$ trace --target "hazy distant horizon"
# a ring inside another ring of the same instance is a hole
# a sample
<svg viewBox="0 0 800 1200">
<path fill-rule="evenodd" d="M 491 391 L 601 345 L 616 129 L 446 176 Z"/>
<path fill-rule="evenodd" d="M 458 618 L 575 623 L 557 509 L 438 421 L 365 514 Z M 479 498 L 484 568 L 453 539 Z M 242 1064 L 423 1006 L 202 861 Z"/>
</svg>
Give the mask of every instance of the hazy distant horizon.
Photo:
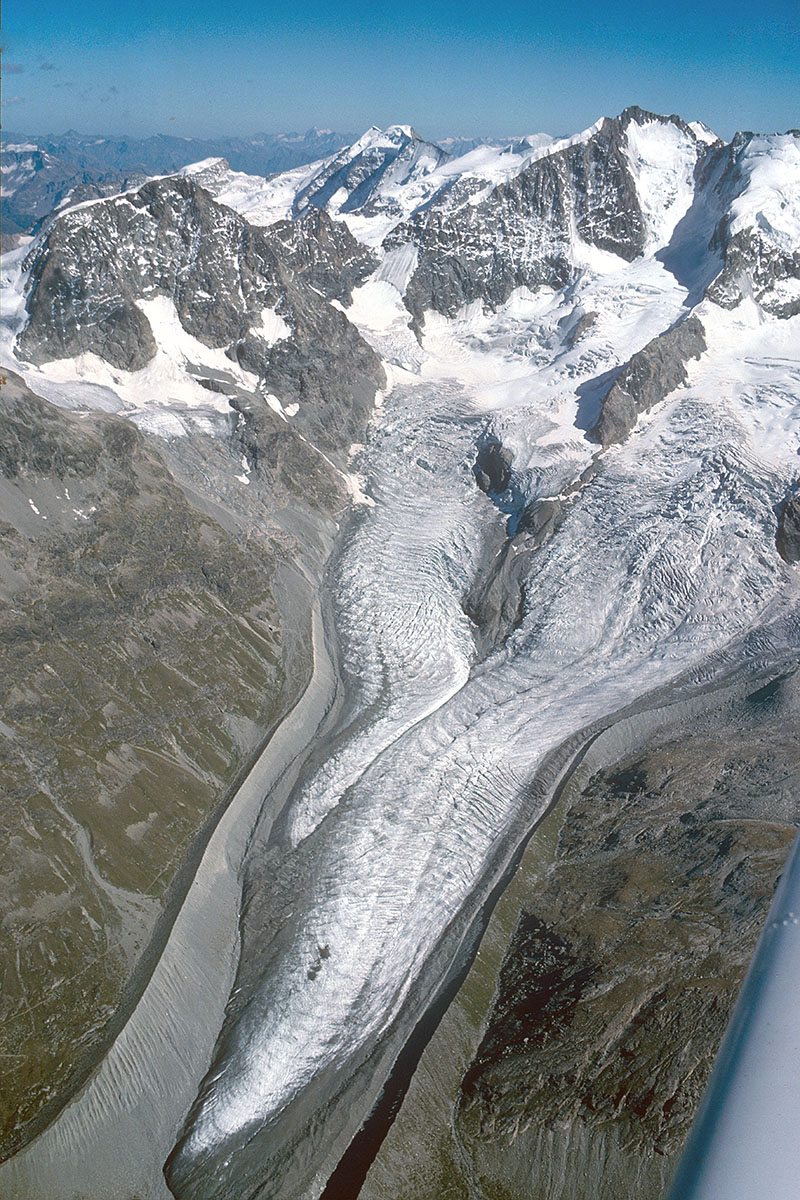
<svg viewBox="0 0 800 1200">
<path fill-rule="evenodd" d="M 250 137 L 262 132 L 325 128 L 359 133 L 371 125 L 410 124 L 426 137 L 507 137 L 542 132 L 573 133 L 630 105 L 705 122 L 727 141 L 737 129 L 770 132 L 800 126 L 800 16 L 795 0 L 764 0 L 755 13 L 746 1 L 697 6 L 690 0 L 677 0 L 669 12 L 623 0 L 555 6 L 512 0 L 489 8 L 474 0 L 406 1 L 381 14 L 363 0 L 299 0 L 292 8 L 249 0 L 234 0 L 224 9 L 208 0 L 139 0 L 135 7 L 109 8 L 99 0 L 7 0 L 3 15 L 3 125 L 38 137 L 70 128 L 101 136 Z"/>
<path fill-rule="evenodd" d="M 85 139 L 146 141 L 151 138 L 160 138 L 204 142 L 281 137 L 302 139 L 316 133 L 322 135 L 329 134 L 348 143 L 356 140 L 373 126 L 385 129 L 393 125 L 408 125 L 412 123 L 398 120 L 381 125 L 374 121 L 368 121 L 356 129 L 342 129 L 329 126 L 310 126 L 306 128 L 264 128 L 244 131 L 202 132 L 179 132 L 173 129 L 156 128 L 148 132 L 135 132 L 125 129 L 115 130 L 86 128 L 82 130 L 73 124 L 66 124 L 64 128 L 34 130 L 22 127 L 0 128 L 0 140 L 7 144 L 18 138 L 28 138 L 56 141 L 72 136 Z M 427 129 L 414 126 L 415 132 L 430 142 L 486 140 L 504 143 L 545 133 L 557 139 L 569 137 L 589 127 L 602 117 L 617 117 L 623 109 L 613 112 L 602 113 L 581 127 L 555 129 L 531 128 L 491 133 L 480 133 L 459 129 L 446 131 L 433 135 Z M 701 121 L 727 142 L 738 132 L 765 133 L 783 133 L 798 126 L 770 129 L 753 127 L 738 127 L 727 136 L 699 116 L 664 109 L 658 114 L 663 116 L 676 115 L 687 121 Z"/>
</svg>

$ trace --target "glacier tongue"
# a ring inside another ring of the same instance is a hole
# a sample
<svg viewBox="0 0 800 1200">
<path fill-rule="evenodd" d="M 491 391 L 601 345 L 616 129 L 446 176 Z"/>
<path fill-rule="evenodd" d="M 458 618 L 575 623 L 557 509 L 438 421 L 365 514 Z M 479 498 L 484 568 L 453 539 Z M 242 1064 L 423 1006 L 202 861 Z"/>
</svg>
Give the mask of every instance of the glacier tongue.
<svg viewBox="0 0 800 1200">
<path fill-rule="evenodd" d="M 416 373 L 398 369 L 365 457 L 365 488 L 377 503 L 352 521 L 330 578 L 346 701 L 323 760 L 299 782 L 279 833 L 253 843 L 245 874 L 241 966 L 214 1062 L 166 1173 L 176 1195 L 221 1199 L 232 1181 L 277 1197 L 317 1194 L 340 1152 L 353 1081 L 432 997 L 457 953 L 467 925 L 547 798 L 527 786 L 549 754 L 586 728 L 693 670 L 701 680 L 715 652 L 737 661 L 736 640 L 782 611 L 782 596 L 797 589 L 774 552 L 774 499 L 790 478 L 800 439 L 797 420 L 800 386 L 786 369 L 789 323 L 747 322 L 745 313 L 711 315 L 719 348 L 694 366 L 690 383 L 643 420 L 634 438 L 605 454 L 591 484 L 565 496 L 568 515 L 556 538 L 534 552 L 520 533 L 513 549 L 526 557 L 520 609 L 507 640 L 478 664 L 463 600 L 480 562 L 501 547 L 500 517 L 474 485 L 474 448 L 494 410 L 505 440 L 516 445 L 534 499 L 538 481 L 566 483 L 590 459 L 592 447 L 574 436 L 575 375 L 596 373 L 609 348 L 599 332 L 577 351 L 555 336 L 561 300 L 553 296 L 551 317 L 545 301 L 521 300 L 493 319 L 474 312 L 453 323 L 432 323 Z M 681 303 L 671 279 L 654 263 L 645 288 L 616 289 L 619 328 L 640 341 L 640 323 Z M 541 318 L 536 356 L 520 355 L 511 329 L 521 329 L 520 313 Z M 781 440 L 758 424 L 759 397 L 784 413 Z M 552 398 L 554 421 L 534 418 L 537 381 Z M 585 277 L 579 308 L 587 309 L 606 277 Z M 743 363 L 727 347 L 746 338 L 759 365 Z"/>
</svg>

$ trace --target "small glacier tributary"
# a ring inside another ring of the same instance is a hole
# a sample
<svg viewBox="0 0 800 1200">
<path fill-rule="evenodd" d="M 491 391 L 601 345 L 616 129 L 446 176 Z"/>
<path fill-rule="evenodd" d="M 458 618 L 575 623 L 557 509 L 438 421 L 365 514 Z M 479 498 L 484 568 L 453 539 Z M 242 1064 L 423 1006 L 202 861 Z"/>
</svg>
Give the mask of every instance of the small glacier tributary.
<svg viewBox="0 0 800 1200">
<path fill-rule="evenodd" d="M 775 497 L 781 494 L 797 443 L 797 396 L 779 362 L 753 369 L 734 394 L 719 385 L 719 362 L 661 406 L 625 445 L 604 453 L 597 475 L 570 497 L 566 521 L 553 539 L 530 556 L 519 621 L 503 643 L 481 660 L 463 602 L 476 573 L 502 546 L 502 517 L 476 486 L 472 468 L 478 441 L 490 418 L 506 443 L 524 448 L 525 483 L 532 498 L 568 487 L 597 448 L 537 406 L 534 363 L 515 402 L 492 414 L 486 396 L 499 394 L 490 373 L 398 371 L 363 457 L 364 490 L 376 502 L 355 515 L 344 533 L 328 579 L 347 701 L 317 763 L 300 779 L 278 828 L 253 843 L 246 863 L 239 972 L 211 1068 L 166 1173 L 177 1196 L 219 1200 L 232 1194 L 317 1197 L 360 1120 L 365 1118 L 404 1038 L 456 962 L 473 920 L 519 843 L 548 803 L 548 793 L 529 785 L 550 755 L 636 701 L 682 677 L 699 686 L 741 658 L 768 659 L 782 638 L 768 629 L 787 614 L 793 585 L 774 551 Z M 783 407 L 789 439 L 777 456 L 750 417 L 760 388 Z"/>
</svg>

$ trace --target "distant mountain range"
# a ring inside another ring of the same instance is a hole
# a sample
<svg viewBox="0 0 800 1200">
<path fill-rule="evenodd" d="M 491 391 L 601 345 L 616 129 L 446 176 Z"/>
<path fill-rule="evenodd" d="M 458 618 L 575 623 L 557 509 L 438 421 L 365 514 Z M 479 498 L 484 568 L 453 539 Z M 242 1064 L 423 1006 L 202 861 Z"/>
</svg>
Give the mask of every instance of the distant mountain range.
<svg viewBox="0 0 800 1200">
<path fill-rule="evenodd" d="M 28 135 L 4 131 L 2 137 L 2 189 L 0 193 L 0 221 L 7 246 L 12 235 L 31 232 L 43 218 L 69 196 L 76 202 L 116 191 L 155 174 L 169 174 L 193 162 L 210 157 L 225 157 L 233 170 L 266 176 L 329 156 L 355 139 L 349 134 L 313 128 L 304 133 L 259 134 L 252 137 L 186 138 L 160 134 L 144 138 L 118 136 L 102 137 L 69 131 L 61 135 Z M 441 144 L 445 152 L 458 155 L 480 143 L 477 139 L 448 138 Z"/>
</svg>

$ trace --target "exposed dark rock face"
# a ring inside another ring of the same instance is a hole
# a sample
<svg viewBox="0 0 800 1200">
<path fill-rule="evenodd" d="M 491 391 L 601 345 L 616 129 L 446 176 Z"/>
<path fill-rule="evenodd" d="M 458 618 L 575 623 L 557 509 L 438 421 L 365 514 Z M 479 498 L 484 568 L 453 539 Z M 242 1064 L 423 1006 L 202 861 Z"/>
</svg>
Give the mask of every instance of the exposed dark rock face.
<svg viewBox="0 0 800 1200">
<path fill-rule="evenodd" d="M 751 295 L 763 310 L 784 320 L 800 313 L 800 294 L 784 297 L 776 288 L 776 284 L 788 279 L 800 280 L 800 250 L 788 249 L 777 244 L 759 228 L 750 228 L 736 233 L 726 245 L 723 270 L 707 290 L 708 297 L 723 308 L 731 309 L 737 306 L 746 295 Z"/>
<path fill-rule="evenodd" d="M 595 325 L 597 318 L 597 313 L 593 311 L 589 311 L 582 314 L 568 334 L 566 340 L 566 345 L 571 348 Z"/>
<path fill-rule="evenodd" d="M 531 549 L 524 534 L 519 534 L 504 541 L 490 567 L 475 580 L 463 603 L 464 610 L 474 625 L 474 634 L 479 660 L 503 641 L 513 629 L 518 626 L 524 614 L 525 594 L 530 565 Z"/>
<path fill-rule="evenodd" d="M 474 633 L 479 660 L 502 642 L 519 624 L 525 612 L 526 590 L 533 554 L 557 533 L 566 517 L 568 505 L 564 499 L 532 501 L 517 518 L 514 532 L 505 538 L 483 571 L 479 573 L 463 603 L 464 610 L 475 625 Z"/>
<path fill-rule="evenodd" d="M 753 220 L 730 235 L 731 215 L 726 212 L 717 226 L 711 245 L 722 257 L 722 269 L 707 288 L 706 295 L 723 308 L 733 309 L 746 297 L 754 299 L 763 310 L 777 317 L 785 319 L 800 313 L 800 290 L 781 287 L 787 280 L 800 280 L 800 250 L 779 230 L 775 230 L 764 213 L 754 213 Z M 724 184 L 732 201 L 745 191 L 750 181 L 746 168 L 745 155 L 757 155 L 763 140 L 754 134 L 737 134 L 728 147 L 719 152 L 727 161 Z M 800 147 L 800 134 L 789 130 L 782 140 Z"/>
<path fill-rule="evenodd" d="M 475 204 L 460 203 L 452 189 L 392 232 L 386 243 L 389 247 L 411 242 L 419 247 L 419 262 L 406 290 L 406 303 L 418 324 L 427 308 L 453 317 L 462 306 L 480 298 L 487 308 L 497 308 L 506 301 L 514 289 L 523 285 L 533 290 L 543 285 L 560 288 L 573 276 L 572 239 L 574 229 L 585 243 L 632 261 L 643 251 L 648 233 L 628 160 L 623 151 L 625 133 L 631 121 L 674 122 L 694 140 L 694 136 L 678 118 L 663 118 L 632 108 L 613 120 L 605 119 L 590 138 L 536 160 L 511 180 L 493 188 L 486 198 Z"/>
<path fill-rule="evenodd" d="M 363 283 L 378 265 L 378 256 L 355 239 L 345 224 L 332 220 L 323 209 L 312 208 L 295 220 L 281 221 L 269 227 L 269 236 L 280 245 L 281 256 L 304 281 L 321 292 L 327 300 L 335 299 L 346 305 L 351 302 L 353 289 Z"/>
<path fill-rule="evenodd" d="M 646 412 L 687 379 L 686 362 L 690 359 L 699 358 L 706 346 L 702 324 L 696 316 L 692 316 L 651 341 L 624 366 L 612 383 L 603 402 L 599 419 L 591 431 L 591 436 L 605 446 L 623 441 L 636 425 L 639 415 Z"/>
<path fill-rule="evenodd" d="M 793 495 L 786 499 L 781 506 L 776 537 L 777 548 L 782 558 L 788 563 L 793 564 L 800 561 L 800 491 L 795 491 Z"/>
<path fill-rule="evenodd" d="M 313 446 L 275 413 L 261 396 L 231 398 L 230 403 L 239 416 L 234 441 L 241 449 L 249 465 L 259 473 L 269 490 L 270 499 L 275 506 L 300 498 L 303 504 L 323 514 L 339 514 L 346 505 L 347 497 L 343 482 Z"/>
<path fill-rule="evenodd" d="M 286 404 L 299 404 L 296 427 L 317 439 L 326 451 L 340 454 L 361 437 L 383 374 L 376 355 L 342 314 L 300 278 L 277 252 L 282 244 L 220 204 L 190 179 L 174 177 L 149 183 L 134 193 L 63 214 L 30 256 L 31 282 L 28 304 L 29 320 L 19 340 L 20 352 L 35 363 L 92 351 L 120 370 L 138 370 L 151 360 L 157 349 L 151 326 L 136 301 L 160 295 L 171 299 L 183 329 L 208 347 L 223 348 L 229 358 L 257 376 L 265 390 L 275 393 Z M 290 335 L 272 344 L 258 332 L 265 310 L 273 310 L 289 327 Z"/>
<path fill-rule="evenodd" d="M 527 534 L 534 549 L 538 548 L 554 535 L 562 524 L 565 517 L 565 506 L 563 501 L 559 499 L 541 499 L 532 502 L 524 509 L 519 521 L 518 530 Z"/>
<path fill-rule="evenodd" d="M 31 393 L 23 384 L 12 377 L 10 393 L 4 393 L 4 403 L 0 413 L 0 469 L 7 480 L 30 476 L 53 477 L 59 481 L 72 477 L 85 478 L 93 475 L 102 467 L 111 472 L 137 442 L 137 432 L 130 423 L 96 418 L 96 423 L 79 422 Z"/>
<path fill-rule="evenodd" d="M 507 488 L 511 480 L 512 453 L 498 442 L 488 441 L 478 452 L 474 468 L 476 479 L 479 487 L 486 493 L 503 493 Z"/>
</svg>

